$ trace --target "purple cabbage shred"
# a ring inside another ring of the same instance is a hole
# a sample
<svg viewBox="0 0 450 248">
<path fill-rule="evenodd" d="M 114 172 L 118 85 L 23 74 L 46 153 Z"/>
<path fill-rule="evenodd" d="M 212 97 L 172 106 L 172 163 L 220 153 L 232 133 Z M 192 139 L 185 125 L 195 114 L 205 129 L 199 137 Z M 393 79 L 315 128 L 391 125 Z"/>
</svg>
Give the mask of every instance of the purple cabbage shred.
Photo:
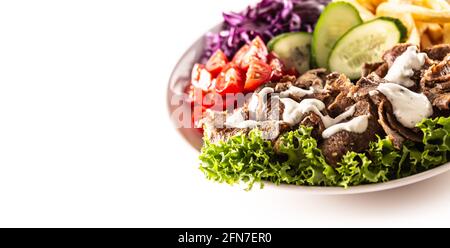
<svg viewBox="0 0 450 248">
<path fill-rule="evenodd" d="M 217 33 L 208 33 L 206 36 L 206 49 L 201 61 L 204 62 L 216 51 L 221 48 L 230 60 L 238 49 L 259 35 L 266 43 L 275 36 L 282 33 L 301 31 L 312 32 L 319 16 L 325 5 L 331 0 L 262 0 L 254 6 L 249 6 L 243 11 L 239 13 L 230 12 L 228 13 L 223 13 L 224 20 L 221 31 Z"/>
</svg>

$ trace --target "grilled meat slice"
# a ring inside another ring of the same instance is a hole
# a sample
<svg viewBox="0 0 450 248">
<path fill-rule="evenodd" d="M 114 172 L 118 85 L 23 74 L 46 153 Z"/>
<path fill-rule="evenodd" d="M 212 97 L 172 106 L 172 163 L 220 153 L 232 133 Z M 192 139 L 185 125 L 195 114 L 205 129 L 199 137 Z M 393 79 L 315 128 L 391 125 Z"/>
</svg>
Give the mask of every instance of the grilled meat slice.
<svg viewBox="0 0 450 248">
<path fill-rule="evenodd" d="M 449 110 L 450 96 L 450 52 L 443 60 L 438 63 L 431 66 L 424 72 L 420 83 L 422 92 L 426 95 L 434 107 L 440 110 Z"/>
<path fill-rule="evenodd" d="M 320 69 L 316 69 L 310 70 L 306 72 L 302 75 L 295 81 L 294 86 L 307 89 L 307 88 L 312 87 L 316 87 L 323 88 L 325 84 L 327 73 L 326 69 L 322 68 L 318 68 Z"/>
<path fill-rule="evenodd" d="M 216 143 L 219 141 L 226 141 L 231 137 L 237 135 L 246 134 L 251 130 L 247 128 L 243 129 L 229 128 L 225 126 L 226 119 L 227 115 L 227 112 L 206 111 L 205 116 L 202 120 L 203 127 L 204 131 L 204 134 L 211 143 Z M 240 112 L 244 116 L 241 118 L 245 118 L 244 113 Z"/>
<path fill-rule="evenodd" d="M 402 146 L 405 140 L 409 140 L 419 142 L 423 139 L 419 129 L 411 129 L 403 126 L 395 117 L 392 105 L 387 98 L 383 94 L 378 92 L 377 94 L 372 94 L 370 98 L 378 107 L 378 121 L 389 138 L 393 143 L 396 148 L 400 149 Z"/>
<path fill-rule="evenodd" d="M 395 148 L 400 149 L 405 141 L 405 138 L 398 133 L 397 131 L 390 127 L 390 126 L 387 120 L 386 114 L 385 105 L 389 103 L 387 100 L 383 100 L 378 106 L 378 117 L 379 117 L 378 121 L 379 123 L 382 127 L 384 131 L 387 135 L 389 139 L 393 144 Z"/>
<path fill-rule="evenodd" d="M 376 135 L 383 133 L 381 126 L 377 123 L 377 114 L 376 107 L 371 103 L 369 99 L 365 99 L 357 102 L 355 106 L 356 108 L 353 118 L 358 116 L 367 115 L 368 117 L 368 128 L 362 133 L 358 133 L 343 131 L 338 132 L 327 139 L 324 139 L 320 146 L 320 148 L 327 162 L 336 167 L 338 163 L 346 153 L 350 151 L 361 152 L 367 150 L 371 141 L 376 141 Z"/>
<path fill-rule="evenodd" d="M 387 74 L 388 68 L 389 68 L 387 63 L 385 62 L 380 62 L 376 63 L 365 63 L 362 68 L 362 77 L 365 77 L 371 74 L 371 73 L 375 73 L 377 75 L 381 77 L 383 77 Z"/>
<path fill-rule="evenodd" d="M 390 68 L 391 68 L 395 60 L 407 50 L 407 48 L 414 45 L 406 43 L 402 43 L 404 44 L 399 44 L 395 46 L 391 49 L 385 52 L 382 58 L 387 64 L 389 69 Z M 415 82 L 415 85 L 408 87 L 409 89 L 414 91 L 416 92 L 420 91 L 420 82 L 423 75 L 423 70 L 426 69 L 436 63 L 434 61 L 426 56 L 426 58 L 424 64 L 420 70 L 413 70 L 414 74 L 409 78 L 414 82 Z M 395 83 L 399 83 L 397 82 L 392 82 Z"/>
<path fill-rule="evenodd" d="M 385 108 L 387 120 L 390 126 L 395 130 L 401 135 L 407 139 L 416 142 L 421 142 L 423 137 L 423 136 L 420 132 L 420 130 L 416 129 L 417 128 L 411 129 L 407 128 L 400 124 L 396 118 L 393 113 L 392 105 L 388 102 L 385 103 Z"/>
<path fill-rule="evenodd" d="M 317 140 L 321 140 L 321 135 L 325 129 L 325 127 L 320 116 L 319 116 L 313 112 L 311 112 L 307 114 L 300 123 L 300 125 L 306 126 L 309 127 L 313 127 L 313 129 L 311 133 L 311 136 L 315 138 Z"/>
<path fill-rule="evenodd" d="M 279 136 L 285 132 L 289 131 L 290 127 L 286 124 L 275 120 L 269 120 L 261 121 L 254 125 L 249 125 L 248 127 L 240 128 L 233 127 L 227 126 L 226 120 L 226 116 L 232 116 L 223 112 L 218 112 L 208 111 L 203 121 L 204 134 L 208 138 L 211 143 L 216 143 L 219 141 L 226 141 L 230 138 L 237 135 L 248 134 L 252 129 L 257 128 L 262 131 L 262 137 L 268 140 L 275 141 Z M 238 110 L 233 113 L 233 115 L 240 115 L 245 119 L 248 114 L 241 110 Z M 237 118 L 236 116 L 233 118 Z"/>
<path fill-rule="evenodd" d="M 434 98 L 433 103 L 432 101 L 433 106 L 437 107 L 440 110 L 445 111 L 449 110 L 450 102 L 450 93 L 443 93 Z"/>
<path fill-rule="evenodd" d="M 433 65 L 426 70 L 423 75 L 422 82 L 423 80 L 426 85 L 433 85 L 436 83 L 446 83 L 450 82 L 450 52 L 443 60 L 438 63 Z"/>
<path fill-rule="evenodd" d="M 425 48 L 423 52 L 425 52 L 428 56 L 428 57 L 433 60 L 442 61 L 449 53 L 450 55 L 450 44 L 439 44 L 441 45 L 436 45 L 432 47 L 426 49 Z"/>
<path fill-rule="evenodd" d="M 391 67 L 394 62 L 396 58 L 403 54 L 407 49 L 410 46 L 416 46 L 411 44 L 406 43 L 402 43 L 396 45 L 392 48 L 386 51 L 382 56 L 383 61 L 387 63 L 389 68 Z"/>
<path fill-rule="evenodd" d="M 332 73 L 327 76 L 326 84 L 325 88 L 329 95 L 330 96 L 323 100 L 327 107 L 327 111 L 330 116 L 335 117 L 344 111 L 349 107 L 355 103 L 349 94 L 354 86 L 348 78 L 343 74 L 336 73 Z"/>
</svg>

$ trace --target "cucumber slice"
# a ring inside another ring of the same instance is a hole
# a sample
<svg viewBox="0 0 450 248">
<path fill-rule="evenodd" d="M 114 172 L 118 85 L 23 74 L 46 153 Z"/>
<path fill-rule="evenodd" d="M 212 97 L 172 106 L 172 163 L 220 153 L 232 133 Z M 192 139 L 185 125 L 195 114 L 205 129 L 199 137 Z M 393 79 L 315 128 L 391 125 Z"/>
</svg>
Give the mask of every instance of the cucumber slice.
<svg viewBox="0 0 450 248">
<path fill-rule="evenodd" d="M 381 61 L 381 57 L 384 51 L 405 40 L 407 31 L 404 25 L 397 19 L 385 17 L 381 17 L 362 24 L 351 29 L 338 40 L 333 48 L 329 58 L 329 68 L 331 71 L 335 71 L 346 74 L 351 79 L 356 79 L 360 77 L 361 72 L 361 68 L 364 63 L 373 63 Z"/>
<path fill-rule="evenodd" d="M 319 18 L 313 34 L 312 49 L 312 54 L 313 64 L 318 67 L 327 68 L 329 55 L 333 47 L 338 39 L 351 28 L 362 23 L 362 20 L 357 9 L 352 5 L 346 2 L 332 2 L 326 6 Z"/>
<path fill-rule="evenodd" d="M 367 21 L 371 20 L 375 18 L 375 15 L 368 9 L 362 5 L 358 2 L 360 0 L 333 0 L 333 2 L 346 2 L 352 4 L 358 11 L 361 18 L 364 22 Z"/>
<path fill-rule="evenodd" d="M 269 51 L 272 51 L 277 54 L 284 64 L 289 68 L 295 68 L 299 73 L 303 73 L 310 69 L 310 54 L 312 35 L 308 33 L 304 32 L 292 32 L 282 34 L 275 37 L 269 41 L 268 46 Z"/>
</svg>

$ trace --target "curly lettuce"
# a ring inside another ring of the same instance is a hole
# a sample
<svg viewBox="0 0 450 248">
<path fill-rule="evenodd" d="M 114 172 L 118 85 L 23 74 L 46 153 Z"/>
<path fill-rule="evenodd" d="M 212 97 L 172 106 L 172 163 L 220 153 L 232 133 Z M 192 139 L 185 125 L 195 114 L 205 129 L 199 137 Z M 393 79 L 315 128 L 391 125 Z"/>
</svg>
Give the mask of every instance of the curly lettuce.
<svg viewBox="0 0 450 248">
<path fill-rule="evenodd" d="M 232 137 L 225 142 L 221 141 L 213 144 L 206 140 L 201 152 L 200 159 L 202 163 L 201 169 L 209 179 L 220 182 L 225 182 L 229 184 L 234 184 L 240 181 L 246 182 L 250 190 L 255 182 L 261 182 L 261 180 L 270 180 L 276 183 L 278 181 L 271 179 L 276 179 L 282 170 L 279 163 L 276 159 L 272 143 L 263 139 L 260 132 L 255 130 L 246 135 L 239 135 Z"/>
<path fill-rule="evenodd" d="M 434 119 L 426 119 L 416 126 L 423 132 L 423 143 L 406 142 L 400 150 L 396 150 L 388 138 L 380 138 L 375 142 L 370 143 L 369 148 L 365 153 L 348 152 L 342 159 L 335 168 L 327 163 L 315 140 L 311 135 L 312 128 L 302 126 L 297 130 L 284 133 L 275 144 L 262 138 L 260 130 L 253 130 L 247 135 L 242 134 L 232 137 L 225 142 L 211 143 L 206 139 L 200 155 L 201 164 L 200 168 L 210 180 L 234 184 L 241 181 L 246 182 L 250 190 L 256 182 L 263 186 L 263 181 L 269 181 L 278 184 L 282 183 L 299 185 L 320 186 L 340 186 L 344 187 L 383 182 L 416 174 L 447 162 L 450 149 L 450 117 L 441 117 Z"/>
</svg>

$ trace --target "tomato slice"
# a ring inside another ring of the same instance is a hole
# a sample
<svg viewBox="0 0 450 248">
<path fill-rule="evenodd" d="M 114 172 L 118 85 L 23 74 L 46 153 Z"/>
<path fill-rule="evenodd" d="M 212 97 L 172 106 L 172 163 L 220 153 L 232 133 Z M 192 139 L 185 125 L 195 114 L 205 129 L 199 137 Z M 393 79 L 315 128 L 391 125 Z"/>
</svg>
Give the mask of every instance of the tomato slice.
<svg viewBox="0 0 450 248">
<path fill-rule="evenodd" d="M 271 77 L 270 75 L 270 80 L 275 81 L 280 80 L 286 72 L 286 68 L 282 61 L 273 53 L 270 53 L 268 57 L 269 64 L 272 70 Z"/>
<path fill-rule="evenodd" d="M 222 71 L 218 76 L 215 84 L 216 92 L 222 95 L 224 95 L 227 93 L 237 93 L 242 92 L 244 84 L 245 76 L 244 74 L 238 66 L 232 63 L 229 63 Z"/>
<path fill-rule="evenodd" d="M 240 66 L 244 57 L 247 53 L 249 51 L 250 47 L 247 43 L 246 45 L 242 46 L 234 56 L 232 60 L 232 63 L 236 64 Z"/>
<path fill-rule="evenodd" d="M 246 74 L 247 80 L 246 78 L 244 89 L 246 91 L 253 91 L 259 87 L 261 85 L 269 81 L 272 73 L 272 71 L 271 67 L 267 64 L 261 61 L 257 60 L 254 60 L 249 66 L 248 70 Z"/>
<path fill-rule="evenodd" d="M 207 70 L 211 73 L 213 77 L 216 77 L 228 63 L 228 60 L 226 56 L 221 49 L 219 49 L 213 54 L 207 62 L 205 66 Z"/>
<path fill-rule="evenodd" d="M 201 89 L 205 91 L 209 90 L 211 86 L 212 78 L 213 78 L 211 74 L 208 70 L 206 70 L 205 66 L 201 64 L 195 64 L 192 71 L 191 78 L 191 82 L 193 86 Z"/>
<path fill-rule="evenodd" d="M 243 70 L 247 70 L 251 63 L 256 60 L 260 60 L 264 62 L 267 62 L 268 50 L 262 39 L 258 36 L 251 42 L 251 44 L 247 53 L 243 56 L 241 61 L 239 65 Z"/>
</svg>

